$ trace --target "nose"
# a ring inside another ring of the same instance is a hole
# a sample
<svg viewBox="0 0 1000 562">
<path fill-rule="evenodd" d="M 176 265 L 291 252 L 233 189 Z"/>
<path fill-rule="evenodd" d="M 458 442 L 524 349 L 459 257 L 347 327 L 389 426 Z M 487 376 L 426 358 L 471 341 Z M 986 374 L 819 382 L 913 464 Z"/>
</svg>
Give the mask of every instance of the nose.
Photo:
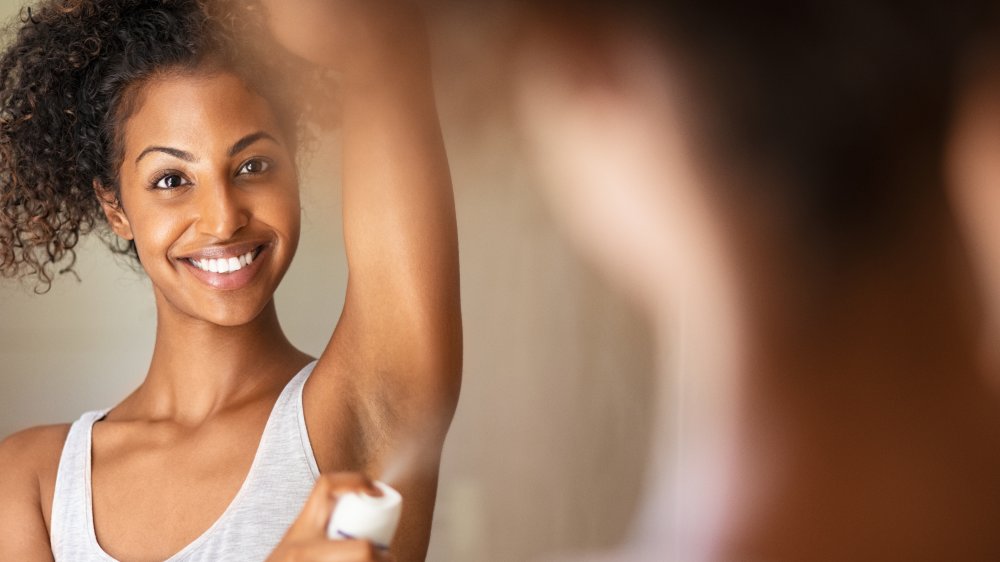
<svg viewBox="0 0 1000 562">
<path fill-rule="evenodd" d="M 222 241 L 230 239 L 249 223 L 250 214 L 248 205 L 239 190 L 234 188 L 231 183 L 222 178 L 206 183 L 202 183 L 196 197 L 197 213 L 197 227 L 199 232 Z"/>
</svg>

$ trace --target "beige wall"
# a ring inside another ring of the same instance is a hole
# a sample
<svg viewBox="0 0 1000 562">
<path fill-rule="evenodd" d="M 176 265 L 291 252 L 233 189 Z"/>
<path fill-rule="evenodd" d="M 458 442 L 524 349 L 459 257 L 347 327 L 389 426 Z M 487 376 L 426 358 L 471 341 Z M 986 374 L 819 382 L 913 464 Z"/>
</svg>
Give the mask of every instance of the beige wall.
<svg viewBox="0 0 1000 562">
<path fill-rule="evenodd" d="M 454 91 L 456 74 L 475 72 L 473 65 L 456 62 L 441 74 L 443 115 L 456 184 L 460 229 L 466 347 L 465 385 L 457 416 L 447 444 L 430 560 L 450 561 L 515 562 L 566 549 L 590 549 L 615 543 L 626 531 L 640 486 L 651 418 L 652 370 L 648 339 L 641 321 L 573 256 L 549 219 L 533 181 L 511 147 L 515 144 L 504 130 L 482 126 L 474 138 L 467 135 L 470 116 L 460 101 L 470 90 Z M 156 312 L 145 278 L 120 265 L 93 239 L 82 246 L 78 270 L 82 283 L 65 276 L 48 295 L 38 296 L 15 284 L 0 284 L 0 436 L 33 424 L 72 421 L 83 411 L 112 405 L 141 381 L 151 354 Z M 314 169 L 303 184 L 304 232 L 299 254 L 277 296 L 279 314 L 291 339 L 312 355 L 321 352 L 340 311 L 346 278 L 335 180 Z M 0 0 L 0 16 L 15 14 L 19 2 Z M 454 51 L 439 58 L 455 62 Z"/>
</svg>

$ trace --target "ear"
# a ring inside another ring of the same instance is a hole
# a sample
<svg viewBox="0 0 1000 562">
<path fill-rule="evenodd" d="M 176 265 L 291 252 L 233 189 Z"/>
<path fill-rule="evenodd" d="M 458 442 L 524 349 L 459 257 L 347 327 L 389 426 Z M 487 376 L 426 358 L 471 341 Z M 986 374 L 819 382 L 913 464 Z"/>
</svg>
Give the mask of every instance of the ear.
<svg viewBox="0 0 1000 562">
<path fill-rule="evenodd" d="M 92 184 L 96 195 L 101 204 L 104 213 L 110 226 L 117 236 L 126 240 L 133 240 L 134 236 L 128 219 L 120 202 L 111 189 L 108 189 L 95 179 Z"/>
</svg>

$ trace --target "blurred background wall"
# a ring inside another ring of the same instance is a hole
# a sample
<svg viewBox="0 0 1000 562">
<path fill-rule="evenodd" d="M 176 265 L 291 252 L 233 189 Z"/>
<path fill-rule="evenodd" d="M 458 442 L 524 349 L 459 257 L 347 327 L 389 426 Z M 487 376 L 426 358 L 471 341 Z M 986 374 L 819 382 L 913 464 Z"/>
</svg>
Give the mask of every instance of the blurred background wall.
<svg viewBox="0 0 1000 562">
<path fill-rule="evenodd" d="M 599 549 L 619 542 L 627 531 L 644 478 L 654 386 L 651 344 L 642 318 L 575 257 L 550 220 L 538 187 L 516 149 L 518 140 L 501 111 L 486 110 L 505 88 L 503 73 L 484 64 L 492 50 L 503 44 L 502 24 L 468 9 L 435 16 L 439 101 L 455 182 L 459 221 L 466 362 L 463 395 L 446 447 L 429 561 L 517 562 L 566 551 Z M 31 425 L 73 421 L 84 411 L 113 405 L 141 382 L 152 353 L 156 311 L 146 278 L 117 262 L 94 238 L 79 248 L 78 281 L 64 274 L 47 295 L 34 295 L 30 286 L 0 282 L 0 437 Z M 329 338 L 341 308 L 347 274 L 342 242 L 336 163 L 319 151 L 303 173 L 303 239 L 296 259 L 276 298 L 282 323 L 294 343 L 317 356 Z M 18 17 L 20 0 L 0 0 L 0 19 Z"/>
</svg>

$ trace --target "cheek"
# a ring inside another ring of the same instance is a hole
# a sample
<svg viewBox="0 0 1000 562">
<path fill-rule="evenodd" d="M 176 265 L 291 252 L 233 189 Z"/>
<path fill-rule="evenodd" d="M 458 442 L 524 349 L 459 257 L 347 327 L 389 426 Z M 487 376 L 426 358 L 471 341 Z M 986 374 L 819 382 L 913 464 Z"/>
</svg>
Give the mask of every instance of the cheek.
<svg viewBox="0 0 1000 562">
<path fill-rule="evenodd" d="M 167 260 L 168 252 L 174 242 L 178 240 L 184 232 L 184 228 L 180 221 L 171 220 L 169 213 L 160 213 L 148 216 L 137 215 L 133 221 L 133 239 L 142 267 L 151 278 L 156 279 L 157 271 L 164 267 L 171 267 Z"/>
<path fill-rule="evenodd" d="M 281 232 L 286 236 L 297 241 L 299 236 L 301 225 L 301 206 L 299 189 L 296 183 L 289 182 L 287 187 L 266 192 L 257 200 L 254 215 L 256 219 L 267 224 Z"/>
<path fill-rule="evenodd" d="M 165 256 L 166 250 L 170 245 L 184 230 L 184 222 L 178 213 L 161 205 L 155 205 L 136 197 L 130 197 L 123 200 L 132 236 L 141 261 L 147 268 L 160 257 Z"/>
</svg>

